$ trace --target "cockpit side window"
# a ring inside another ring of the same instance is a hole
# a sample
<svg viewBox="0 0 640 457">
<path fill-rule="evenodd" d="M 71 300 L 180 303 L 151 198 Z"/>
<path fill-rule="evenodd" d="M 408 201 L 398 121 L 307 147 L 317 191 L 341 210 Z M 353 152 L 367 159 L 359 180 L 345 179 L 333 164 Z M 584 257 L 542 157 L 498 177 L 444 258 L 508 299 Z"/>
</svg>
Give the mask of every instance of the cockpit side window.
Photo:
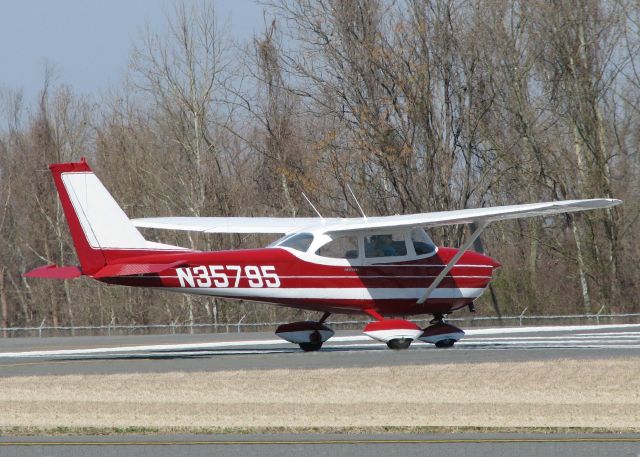
<svg viewBox="0 0 640 457">
<path fill-rule="evenodd" d="M 306 252 L 312 243 L 314 238 L 312 234 L 308 233 L 298 233 L 282 240 L 281 242 L 277 243 L 277 246 L 286 247 L 297 250 L 302 252 Z"/>
<path fill-rule="evenodd" d="M 430 254 L 434 253 L 436 248 L 432 241 L 426 233 L 421 227 L 417 229 L 413 229 L 411 233 L 411 238 L 412 242 L 416 255 L 423 255 Z"/>
<path fill-rule="evenodd" d="M 365 249 L 365 255 L 367 258 L 386 257 L 392 257 L 407 256 L 407 250 L 404 233 L 400 232 L 401 233 L 378 234 L 366 236 L 364 237 Z"/>
<path fill-rule="evenodd" d="M 358 238 L 355 236 L 341 236 L 334 239 L 319 248 L 315 253 L 319 256 L 331 258 L 346 259 L 354 259 L 358 258 Z"/>
</svg>

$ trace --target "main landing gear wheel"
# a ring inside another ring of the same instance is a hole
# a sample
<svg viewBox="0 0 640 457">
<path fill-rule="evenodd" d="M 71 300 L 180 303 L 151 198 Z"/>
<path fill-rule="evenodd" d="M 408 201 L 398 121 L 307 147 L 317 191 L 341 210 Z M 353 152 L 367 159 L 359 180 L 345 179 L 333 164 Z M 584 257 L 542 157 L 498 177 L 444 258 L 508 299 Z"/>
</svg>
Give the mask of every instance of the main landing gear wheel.
<svg viewBox="0 0 640 457">
<path fill-rule="evenodd" d="M 393 350 L 400 350 L 407 349 L 415 339 L 419 338 L 423 332 L 422 329 L 412 322 L 400 319 L 385 319 L 377 313 L 372 312 L 368 313 L 378 320 L 368 323 L 364 329 L 364 334 L 375 340 L 386 343 L 389 348 Z"/>
<path fill-rule="evenodd" d="M 319 322 L 311 321 L 304 321 L 285 324 L 280 325 L 276 330 L 276 335 L 285 340 L 291 343 L 297 344 L 304 352 L 311 352 L 320 350 L 324 342 L 334 335 L 334 331 L 323 323 L 329 315 L 329 313 L 325 313 Z"/>
<path fill-rule="evenodd" d="M 321 349 L 323 342 L 308 342 L 304 343 L 299 343 L 300 348 L 304 351 L 307 352 L 317 351 Z"/>
<path fill-rule="evenodd" d="M 453 347 L 456 341 L 457 340 L 451 339 L 446 339 L 435 342 L 435 346 L 438 348 L 449 348 Z"/>
<path fill-rule="evenodd" d="M 412 342 L 414 340 L 410 338 L 395 338 L 397 339 L 392 339 L 388 341 L 386 343 L 389 348 L 395 350 L 401 350 L 408 349 Z"/>
</svg>

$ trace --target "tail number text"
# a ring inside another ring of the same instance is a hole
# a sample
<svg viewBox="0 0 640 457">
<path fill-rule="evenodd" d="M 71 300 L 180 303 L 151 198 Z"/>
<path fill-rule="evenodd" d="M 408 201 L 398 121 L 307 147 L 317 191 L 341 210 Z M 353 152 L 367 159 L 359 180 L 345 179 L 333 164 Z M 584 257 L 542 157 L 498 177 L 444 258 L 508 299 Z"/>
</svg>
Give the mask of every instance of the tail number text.
<svg viewBox="0 0 640 457">
<path fill-rule="evenodd" d="M 265 287 L 272 288 L 276 288 L 280 287 L 281 283 L 274 266 L 262 266 L 248 265 L 243 267 L 236 265 L 212 265 L 206 266 L 202 266 L 182 268 L 176 268 L 177 276 L 181 287 L 218 288 L 240 287 L 241 279 L 246 278 L 250 288 L 260 288 Z"/>
</svg>

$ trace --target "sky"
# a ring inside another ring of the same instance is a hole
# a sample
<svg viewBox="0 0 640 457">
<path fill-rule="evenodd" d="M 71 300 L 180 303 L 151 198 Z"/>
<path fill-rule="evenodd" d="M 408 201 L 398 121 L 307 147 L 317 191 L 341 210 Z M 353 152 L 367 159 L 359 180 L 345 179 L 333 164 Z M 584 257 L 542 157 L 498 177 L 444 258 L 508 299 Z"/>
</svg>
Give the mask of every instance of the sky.
<svg viewBox="0 0 640 457">
<path fill-rule="evenodd" d="M 0 0 L 0 88 L 23 91 L 26 102 L 33 101 L 42 87 L 46 65 L 52 66 L 55 83 L 68 84 L 78 93 L 99 93 L 117 85 L 121 82 L 127 67 L 133 42 L 140 36 L 147 25 L 156 30 L 163 30 L 166 22 L 166 13 L 171 11 L 175 2 L 171 0 Z M 212 0 L 217 8 L 220 26 L 226 25 L 232 38 L 243 41 L 249 39 L 264 28 L 263 7 L 252 0 Z M 198 3 L 200 0 L 185 0 L 186 4 Z"/>
</svg>

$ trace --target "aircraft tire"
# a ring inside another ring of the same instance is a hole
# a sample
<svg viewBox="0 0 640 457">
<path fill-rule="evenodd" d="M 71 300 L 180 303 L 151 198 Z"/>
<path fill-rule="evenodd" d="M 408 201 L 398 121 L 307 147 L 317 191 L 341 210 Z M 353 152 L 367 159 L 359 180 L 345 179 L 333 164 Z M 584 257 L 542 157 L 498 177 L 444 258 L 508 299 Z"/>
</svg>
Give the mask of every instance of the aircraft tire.
<svg viewBox="0 0 640 457">
<path fill-rule="evenodd" d="M 449 348 L 453 347 L 456 341 L 453 339 L 443 339 L 445 340 L 441 340 L 435 343 L 435 346 L 438 348 Z"/>
<path fill-rule="evenodd" d="M 387 342 L 387 345 L 390 349 L 395 350 L 401 350 L 408 349 L 411 344 L 413 340 L 410 338 L 398 338 L 396 339 L 392 339 Z"/>
<path fill-rule="evenodd" d="M 310 352 L 317 351 L 321 348 L 323 343 L 321 342 L 310 342 L 306 343 L 299 343 L 300 348 L 304 351 L 306 352 Z"/>
</svg>

